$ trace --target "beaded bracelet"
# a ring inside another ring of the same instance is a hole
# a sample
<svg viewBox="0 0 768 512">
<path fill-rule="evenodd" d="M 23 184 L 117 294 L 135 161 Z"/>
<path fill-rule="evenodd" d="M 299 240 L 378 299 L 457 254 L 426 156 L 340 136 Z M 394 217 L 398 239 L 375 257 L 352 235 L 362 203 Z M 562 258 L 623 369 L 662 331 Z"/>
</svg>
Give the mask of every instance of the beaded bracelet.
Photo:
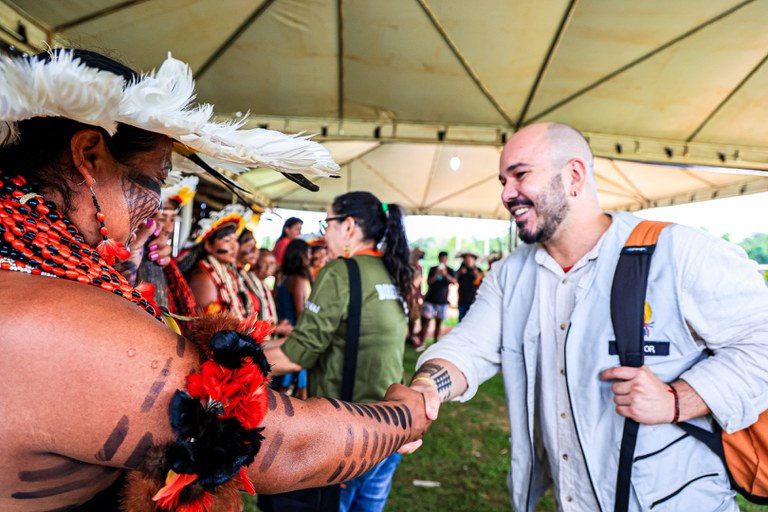
<svg viewBox="0 0 768 512">
<path fill-rule="evenodd" d="M 679 419 L 680 413 L 680 403 L 678 393 L 676 389 L 672 384 L 668 384 L 669 388 L 668 392 L 674 395 L 674 415 L 671 423 L 677 423 Z"/>
</svg>

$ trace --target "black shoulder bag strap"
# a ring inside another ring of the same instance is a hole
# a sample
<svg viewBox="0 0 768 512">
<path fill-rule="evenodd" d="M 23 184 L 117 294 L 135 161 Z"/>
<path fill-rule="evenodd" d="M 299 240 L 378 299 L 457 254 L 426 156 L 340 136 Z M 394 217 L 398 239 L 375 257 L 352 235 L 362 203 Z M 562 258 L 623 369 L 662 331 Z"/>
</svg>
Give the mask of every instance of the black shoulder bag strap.
<svg viewBox="0 0 768 512">
<path fill-rule="evenodd" d="M 357 363 L 362 303 L 362 287 L 360 270 L 357 262 L 350 258 L 342 258 L 347 267 L 349 279 L 349 298 L 347 330 L 345 345 L 341 392 L 340 396 L 342 400 L 349 402 L 353 401 L 353 394 Z M 313 509 L 289 509 L 293 512 L 338 512 L 340 501 L 340 486 L 338 484 L 320 488 L 308 489 L 315 493 L 316 501 L 312 503 Z"/>
<path fill-rule="evenodd" d="M 611 292 L 610 304 L 611 318 L 616 339 L 616 348 L 622 366 L 639 367 L 644 364 L 644 309 L 651 258 L 660 232 L 669 223 L 641 221 L 635 228 L 622 249 L 614 276 Z M 632 419 L 625 419 L 618 466 L 615 506 L 615 512 L 624 512 L 628 511 L 633 461 L 639 425 Z"/>
<path fill-rule="evenodd" d="M 362 286 L 359 265 L 351 258 L 343 258 L 348 270 L 349 280 L 349 302 L 347 328 L 341 394 L 341 399 L 350 403 L 353 399 L 353 392 L 356 373 L 362 303 Z"/>
</svg>

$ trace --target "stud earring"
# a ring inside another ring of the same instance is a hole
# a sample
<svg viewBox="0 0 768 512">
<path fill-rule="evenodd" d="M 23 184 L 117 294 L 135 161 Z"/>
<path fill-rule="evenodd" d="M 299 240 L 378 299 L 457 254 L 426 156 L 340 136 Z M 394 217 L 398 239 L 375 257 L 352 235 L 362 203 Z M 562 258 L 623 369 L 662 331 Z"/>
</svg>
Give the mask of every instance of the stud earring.
<svg viewBox="0 0 768 512">
<path fill-rule="evenodd" d="M 89 177 L 86 181 L 92 196 L 93 203 L 96 209 L 96 218 L 100 225 L 99 233 L 102 237 L 102 240 L 95 249 L 108 265 L 113 266 L 116 259 L 125 260 L 131 255 L 123 242 L 118 242 L 108 237 L 108 231 L 104 223 L 105 216 L 101 209 L 95 193 L 93 187 L 95 180 Z"/>
<path fill-rule="evenodd" d="M 347 245 L 344 246 L 344 251 L 343 256 L 344 258 L 348 258 L 349 256 L 349 251 L 350 247 Z"/>
</svg>

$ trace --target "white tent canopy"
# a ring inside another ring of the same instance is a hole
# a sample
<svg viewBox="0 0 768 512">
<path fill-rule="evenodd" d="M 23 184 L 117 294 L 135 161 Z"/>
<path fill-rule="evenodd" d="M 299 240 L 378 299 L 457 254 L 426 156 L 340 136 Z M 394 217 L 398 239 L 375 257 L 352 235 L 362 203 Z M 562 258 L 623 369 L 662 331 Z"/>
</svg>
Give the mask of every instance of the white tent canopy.
<svg viewBox="0 0 768 512">
<path fill-rule="evenodd" d="M 6 0 L 0 8 L 1 37 L 29 50 L 59 41 L 110 50 L 138 69 L 153 69 L 169 52 L 190 63 L 197 77 L 200 100 L 215 103 L 218 111 L 235 117 L 251 111 L 251 123 L 285 131 L 316 133 L 344 168 L 341 180 L 322 180 L 320 193 L 309 193 L 267 171 L 256 171 L 243 178 L 246 185 L 257 187 L 266 206 L 322 208 L 339 192 L 362 188 L 373 190 L 385 201 L 402 203 L 414 212 L 505 218 L 499 206 L 496 172 L 499 147 L 512 132 L 535 121 L 557 121 L 572 124 L 587 135 L 599 160 L 596 169 L 603 207 L 630 210 L 768 190 L 768 102 L 764 101 L 768 83 L 768 30 L 768 1 L 556 0 L 519 1 L 497 0 Z M 759 171 L 750 175 L 716 172 L 718 166 Z M 448 162 L 456 155 L 461 159 L 461 169 L 452 172 Z"/>
</svg>

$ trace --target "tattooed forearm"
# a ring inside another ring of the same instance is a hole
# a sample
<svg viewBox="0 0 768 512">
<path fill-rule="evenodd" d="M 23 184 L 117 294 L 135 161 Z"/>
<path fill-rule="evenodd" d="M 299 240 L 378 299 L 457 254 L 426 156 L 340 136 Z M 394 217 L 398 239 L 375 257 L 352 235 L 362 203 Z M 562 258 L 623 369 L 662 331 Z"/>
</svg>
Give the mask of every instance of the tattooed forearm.
<svg viewBox="0 0 768 512">
<path fill-rule="evenodd" d="M 444 401 L 449 400 L 452 396 L 452 390 L 453 384 L 450 374 L 446 368 L 441 365 L 432 363 L 426 363 L 417 370 L 412 382 L 418 378 L 429 378 L 434 382 L 441 400 Z"/>
</svg>

